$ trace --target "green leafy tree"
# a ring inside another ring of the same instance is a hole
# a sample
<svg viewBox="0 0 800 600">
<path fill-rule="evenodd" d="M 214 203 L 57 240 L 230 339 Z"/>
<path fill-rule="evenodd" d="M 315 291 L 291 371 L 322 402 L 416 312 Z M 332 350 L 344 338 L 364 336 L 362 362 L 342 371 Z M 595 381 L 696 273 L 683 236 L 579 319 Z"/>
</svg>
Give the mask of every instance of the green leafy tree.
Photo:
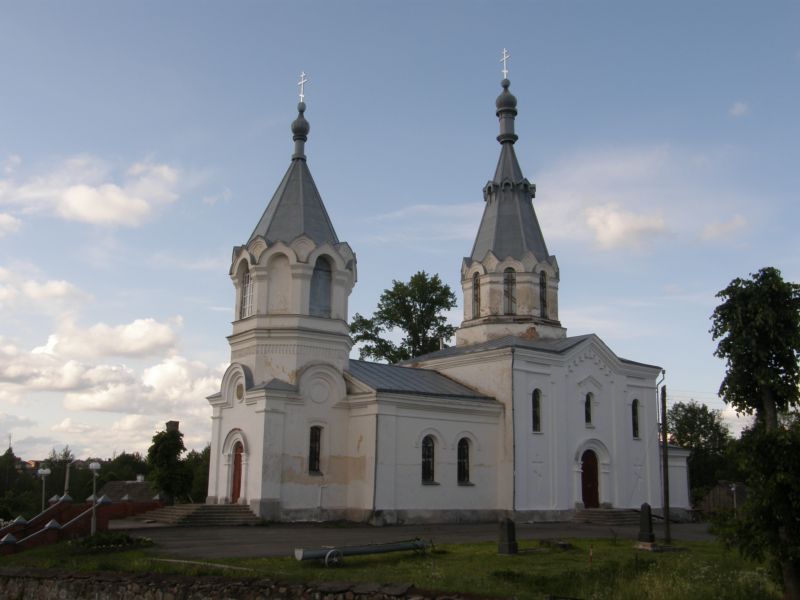
<svg viewBox="0 0 800 600">
<path fill-rule="evenodd" d="M 691 451 L 688 462 L 692 499 L 693 504 L 700 500 L 717 482 L 721 478 L 725 478 L 730 471 L 729 447 L 732 439 L 727 426 L 723 423 L 720 411 L 711 409 L 693 400 L 688 403 L 678 402 L 670 408 L 667 415 L 669 430 L 679 445 Z"/>
<path fill-rule="evenodd" d="M 719 340 L 715 355 L 727 362 L 726 374 L 720 387 L 720 395 L 739 412 L 754 415 L 769 431 L 778 427 L 778 415 L 797 405 L 800 382 L 800 285 L 784 281 L 779 270 L 768 266 L 751 275 L 751 279 L 735 279 L 716 296 L 723 301 L 713 312 L 711 332 L 714 340 Z"/>
<path fill-rule="evenodd" d="M 183 440 L 183 434 L 177 429 L 158 431 L 152 438 L 152 443 L 148 450 L 147 461 L 150 470 L 149 478 L 158 490 L 167 496 L 168 500 L 172 502 L 177 498 L 185 497 L 191 487 L 191 473 L 181 456 L 186 450 Z"/>
<path fill-rule="evenodd" d="M 379 300 L 378 307 L 372 318 L 366 318 L 357 313 L 353 318 L 350 327 L 351 336 L 356 343 L 364 343 L 360 350 L 360 357 L 382 360 L 392 363 L 422 355 L 440 349 L 440 340 L 447 340 L 455 334 L 455 327 L 448 324 L 444 312 L 456 306 L 456 297 L 450 287 L 442 282 L 438 275 L 429 276 L 423 270 L 413 275 L 408 282 L 393 280 L 391 289 L 385 289 Z M 387 339 L 387 334 L 396 329 L 402 330 L 402 340 L 398 345 Z"/>
<path fill-rule="evenodd" d="M 30 518 L 40 511 L 40 497 L 41 489 L 30 472 L 22 466 L 20 460 L 9 446 L 6 452 L 0 455 L 0 519 L 8 520 L 20 515 Z"/>
<path fill-rule="evenodd" d="M 207 445 L 202 451 L 198 452 L 194 449 L 187 454 L 185 461 L 192 477 L 191 484 L 191 489 L 189 495 L 189 500 L 193 502 L 203 502 L 207 496 L 208 490 L 208 485 L 210 461 L 210 445 Z"/>
<path fill-rule="evenodd" d="M 800 598 L 800 428 L 795 421 L 782 426 L 778 417 L 797 407 L 800 393 L 800 285 L 784 281 L 779 270 L 767 267 L 751 275 L 750 279 L 736 279 L 716 296 L 723 300 L 712 315 L 712 337 L 719 341 L 715 355 L 726 360 L 726 372 L 719 393 L 740 412 L 756 415 L 756 425 L 742 436 L 740 456 L 747 476 L 748 498 L 738 517 L 721 524 L 723 537 L 750 556 L 770 558 L 782 573 L 786 598 Z"/>
</svg>

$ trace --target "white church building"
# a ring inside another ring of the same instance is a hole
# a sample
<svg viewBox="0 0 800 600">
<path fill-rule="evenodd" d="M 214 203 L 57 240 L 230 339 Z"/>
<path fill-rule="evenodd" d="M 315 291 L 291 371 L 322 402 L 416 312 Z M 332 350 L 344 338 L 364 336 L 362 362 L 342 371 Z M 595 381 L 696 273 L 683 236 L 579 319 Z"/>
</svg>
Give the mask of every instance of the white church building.
<svg viewBox="0 0 800 600">
<path fill-rule="evenodd" d="M 535 186 L 524 177 L 515 154 L 517 102 L 505 78 L 496 104 L 500 127 L 500 155 L 494 176 L 483 189 L 485 208 L 471 253 L 460 264 L 465 313 L 454 346 L 395 366 L 350 359 L 352 342 L 348 334 L 348 297 L 357 280 L 356 255 L 346 242 L 339 241 L 307 165 L 305 146 L 309 131 L 302 97 L 293 126 L 294 151 L 288 170 L 246 244 L 234 248 L 230 272 L 236 293 L 236 317 L 230 337 L 231 361 L 218 392 L 207 399 L 213 408 L 208 504 L 246 504 L 265 520 L 351 520 L 382 524 L 431 521 L 494 520 L 501 516 L 540 520 L 566 519 L 582 508 L 637 508 L 645 501 L 658 510 L 663 504 L 657 424 L 657 381 L 662 368 L 618 357 L 597 335 L 568 336 L 559 319 L 558 290 L 561 272 L 555 257 L 549 253 L 533 207 Z M 670 455 L 671 507 L 689 508 L 685 450 Z"/>
</svg>

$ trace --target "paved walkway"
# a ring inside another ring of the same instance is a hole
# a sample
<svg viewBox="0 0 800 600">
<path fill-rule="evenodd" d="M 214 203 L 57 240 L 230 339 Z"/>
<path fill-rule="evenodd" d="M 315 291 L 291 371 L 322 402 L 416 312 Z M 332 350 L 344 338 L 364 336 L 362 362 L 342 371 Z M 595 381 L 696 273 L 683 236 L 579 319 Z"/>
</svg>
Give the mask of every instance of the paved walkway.
<svg viewBox="0 0 800 600">
<path fill-rule="evenodd" d="M 280 524 L 250 527 L 137 527 L 128 521 L 112 521 L 112 529 L 129 531 L 133 534 L 151 537 L 163 555 L 182 558 L 209 559 L 239 557 L 291 556 L 296 547 L 312 548 L 326 546 L 380 543 L 411 539 L 417 537 L 432 540 L 436 544 L 496 541 L 498 536 L 498 524 L 477 524 L 410 525 L 377 527 L 362 525 L 339 526 L 315 524 Z M 611 538 L 616 536 L 621 539 L 635 540 L 638 533 L 637 527 L 610 528 L 602 526 L 567 523 L 517 524 L 517 540 L 556 538 Z M 672 524 L 672 540 L 697 541 L 713 539 L 706 524 Z M 663 525 L 655 524 L 656 537 L 663 537 Z"/>
</svg>

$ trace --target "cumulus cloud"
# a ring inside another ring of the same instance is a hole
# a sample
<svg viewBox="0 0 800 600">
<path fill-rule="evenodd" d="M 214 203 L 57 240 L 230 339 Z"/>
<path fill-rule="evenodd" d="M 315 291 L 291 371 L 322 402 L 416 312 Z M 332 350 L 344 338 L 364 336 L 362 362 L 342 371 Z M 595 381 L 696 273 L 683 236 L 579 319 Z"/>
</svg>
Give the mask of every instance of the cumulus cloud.
<svg viewBox="0 0 800 600">
<path fill-rule="evenodd" d="M 88 432 L 94 429 L 90 425 L 74 422 L 69 416 L 57 424 L 51 427 L 51 431 L 62 433 L 80 434 Z"/>
<path fill-rule="evenodd" d="M 730 117 L 739 118 L 745 116 L 749 111 L 749 107 L 746 103 L 741 101 L 737 101 L 730 107 L 728 113 Z"/>
<path fill-rule="evenodd" d="M 34 353 L 55 354 L 65 357 L 88 358 L 110 356 L 142 357 L 165 352 L 173 348 L 177 341 L 177 329 L 182 325 L 182 319 L 178 316 L 170 322 L 163 323 L 151 318 L 137 319 L 129 323 L 111 326 L 104 323 L 98 323 L 83 330 L 67 318 L 61 322 L 56 333 L 50 335 L 46 344 L 33 350 Z"/>
<path fill-rule="evenodd" d="M 744 228 L 747 224 L 747 220 L 740 214 L 735 214 L 732 218 L 726 221 L 718 221 L 708 224 L 701 233 L 700 237 L 704 240 L 711 240 L 726 237 Z"/>
<path fill-rule="evenodd" d="M 4 236 L 18 231 L 21 225 L 21 220 L 9 214 L 4 213 L 0 213 L 0 238 L 4 237 Z"/>
<path fill-rule="evenodd" d="M 49 313 L 56 313 L 79 306 L 89 300 L 91 296 L 70 282 L 63 280 L 37 279 L 20 270 L 16 270 L 0 267 L 0 308 L 7 310 L 19 307 L 27 308 L 33 305 Z"/>
<path fill-rule="evenodd" d="M 537 198 L 533 201 L 537 214 L 548 239 L 594 244 L 598 249 L 644 248 L 668 236 L 690 236 L 695 239 L 701 235 L 702 224 L 711 221 L 719 212 L 719 206 L 709 199 L 725 197 L 728 207 L 747 202 L 740 189 L 720 189 L 715 171 L 727 168 L 736 153 L 728 148 L 711 148 L 702 150 L 670 147 L 666 145 L 651 145 L 584 152 L 564 158 L 542 169 L 536 178 Z"/>
<path fill-rule="evenodd" d="M 181 173 L 170 165 L 147 162 L 136 163 L 125 170 L 122 175 L 115 175 L 105 162 L 90 156 L 76 156 L 65 161 L 50 172 L 19 182 L 11 178 L 13 172 L 7 172 L 8 178 L 0 181 L 0 205 L 15 206 L 24 213 L 44 213 L 58 216 L 64 219 L 104 226 L 138 226 L 148 219 L 159 207 L 173 202 L 177 199 Z"/>
<path fill-rule="evenodd" d="M 659 215 L 638 214 L 625 210 L 614 204 L 585 208 L 586 223 L 594 231 L 595 239 L 601 248 L 611 248 L 621 246 L 640 245 L 645 238 L 663 233 L 666 228 L 663 217 Z"/>
<path fill-rule="evenodd" d="M 66 393 L 64 405 L 67 409 L 78 411 L 84 410 L 144 413 L 162 412 L 166 409 L 178 409 L 182 412 L 204 413 L 207 408 L 204 398 L 220 390 L 221 372 L 211 369 L 201 362 L 189 360 L 180 356 L 172 356 L 157 364 L 145 369 L 140 376 L 134 380 L 116 382 L 99 385 L 84 391 Z"/>
</svg>

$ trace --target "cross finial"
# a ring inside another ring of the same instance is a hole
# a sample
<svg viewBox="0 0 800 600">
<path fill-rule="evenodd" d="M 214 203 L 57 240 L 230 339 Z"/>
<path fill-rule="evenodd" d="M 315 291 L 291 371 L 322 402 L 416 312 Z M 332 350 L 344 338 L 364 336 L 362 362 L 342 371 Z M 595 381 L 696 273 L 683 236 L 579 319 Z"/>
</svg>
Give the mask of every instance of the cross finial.
<svg viewBox="0 0 800 600">
<path fill-rule="evenodd" d="M 504 80 L 508 78 L 508 72 L 507 62 L 510 57 L 510 55 L 505 47 L 502 55 L 501 61 L 499 61 L 503 63 L 503 67 L 502 71 Z"/>
<path fill-rule="evenodd" d="M 299 96 L 300 102 L 304 102 L 304 96 L 305 98 L 304 90 L 304 85 L 310 81 L 306 77 L 306 73 L 301 71 L 300 80 L 298 83 L 299 89 L 300 87 Z"/>
</svg>

